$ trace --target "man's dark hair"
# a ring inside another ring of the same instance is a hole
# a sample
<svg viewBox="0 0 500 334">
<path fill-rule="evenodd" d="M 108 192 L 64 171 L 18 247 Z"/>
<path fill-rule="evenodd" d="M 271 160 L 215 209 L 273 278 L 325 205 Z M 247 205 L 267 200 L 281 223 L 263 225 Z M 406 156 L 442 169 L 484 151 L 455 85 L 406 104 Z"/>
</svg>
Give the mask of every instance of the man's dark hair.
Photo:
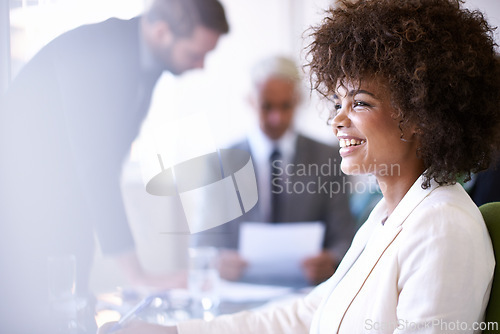
<svg viewBox="0 0 500 334">
<path fill-rule="evenodd" d="M 196 26 L 202 26 L 213 30 L 222 34 L 228 33 L 229 27 L 223 6 L 218 0 L 154 0 L 151 6 L 145 15 L 150 22 L 163 21 L 167 23 L 172 31 L 176 36 L 183 37 L 190 36 Z"/>
</svg>

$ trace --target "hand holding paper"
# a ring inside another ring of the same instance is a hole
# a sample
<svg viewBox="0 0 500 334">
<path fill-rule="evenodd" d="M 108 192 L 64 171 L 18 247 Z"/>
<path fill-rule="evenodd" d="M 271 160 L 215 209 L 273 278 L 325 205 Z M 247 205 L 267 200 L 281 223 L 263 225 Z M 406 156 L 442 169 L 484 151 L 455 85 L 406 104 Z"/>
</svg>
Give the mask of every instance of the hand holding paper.
<svg viewBox="0 0 500 334">
<path fill-rule="evenodd" d="M 324 225 L 320 222 L 278 223 L 259 223 L 250 222 L 241 224 L 240 233 L 240 254 L 249 264 L 247 276 L 252 277 L 273 277 L 287 279 L 294 277 L 304 278 L 302 266 L 303 261 L 308 258 L 318 255 L 321 251 L 324 233 Z"/>
</svg>

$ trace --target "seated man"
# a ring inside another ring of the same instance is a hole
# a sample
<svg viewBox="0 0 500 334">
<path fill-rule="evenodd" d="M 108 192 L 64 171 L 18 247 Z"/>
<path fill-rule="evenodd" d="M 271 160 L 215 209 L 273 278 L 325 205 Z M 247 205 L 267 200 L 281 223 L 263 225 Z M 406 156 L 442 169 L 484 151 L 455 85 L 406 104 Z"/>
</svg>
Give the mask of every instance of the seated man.
<svg viewBox="0 0 500 334">
<path fill-rule="evenodd" d="M 258 127 L 243 141 L 231 147 L 250 152 L 256 171 L 259 200 L 256 206 L 243 216 L 223 225 L 196 235 L 194 240 L 197 246 L 213 246 L 224 249 L 220 255 L 220 271 L 223 278 L 233 280 L 242 279 L 260 283 L 291 285 L 297 286 L 320 283 L 331 276 L 350 244 L 355 228 L 349 209 L 348 195 L 341 186 L 334 194 L 330 193 L 330 184 L 343 185 L 343 177 L 340 173 L 340 156 L 335 148 L 318 142 L 297 133 L 293 127 L 295 111 L 300 101 L 300 77 L 296 64 L 292 60 L 281 57 L 273 57 L 263 60 L 254 66 L 252 73 L 252 90 L 250 102 L 258 117 Z M 303 260 L 300 277 L 290 277 L 284 272 L 277 281 L 275 277 L 245 277 L 245 270 L 248 264 L 237 251 L 239 244 L 239 233 L 242 222 L 310 222 L 321 221 L 325 228 L 321 253 Z M 329 167 L 323 169 L 315 168 L 325 165 Z M 327 183 L 327 188 L 321 188 L 321 184 Z M 312 183 L 314 187 L 302 188 Z"/>
</svg>

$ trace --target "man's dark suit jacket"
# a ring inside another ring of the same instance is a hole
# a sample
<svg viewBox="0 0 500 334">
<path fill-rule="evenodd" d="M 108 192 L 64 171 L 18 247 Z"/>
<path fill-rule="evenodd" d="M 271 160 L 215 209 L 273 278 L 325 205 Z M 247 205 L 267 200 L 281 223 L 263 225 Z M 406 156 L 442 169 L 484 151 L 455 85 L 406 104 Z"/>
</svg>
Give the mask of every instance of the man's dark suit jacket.
<svg viewBox="0 0 500 334">
<path fill-rule="evenodd" d="M 132 249 L 134 244 L 127 222 L 119 185 L 121 166 L 146 114 L 154 85 L 162 71 L 157 71 L 148 76 L 142 73 L 140 58 L 139 17 L 131 20 L 110 19 L 104 22 L 80 27 L 58 37 L 41 50 L 24 68 L 12 84 L 3 101 L 0 117 L 0 195 L 1 244 L 0 333 L 46 333 L 48 310 L 47 258 L 52 255 L 75 254 L 77 262 L 77 289 L 85 295 L 94 249 L 94 231 L 104 253 L 115 253 Z M 20 321 L 19 314 L 26 314 L 26 319 Z"/>
<path fill-rule="evenodd" d="M 289 179 L 291 192 L 285 191 L 282 210 L 279 216 L 283 222 L 321 221 L 325 223 L 325 233 L 323 247 L 343 256 L 351 242 L 355 231 L 355 225 L 349 209 L 349 183 L 340 170 L 340 158 L 338 149 L 318 142 L 299 134 L 296 142 L 292 173 L 296 174 Z M 210 230 L 195 235 L 195 244 L 201 246 L 213 246 L 232 249 L 237 249 L 239 242 L 239 230 L 241 223 L 249 221 L 263 222 L 267 219 L 261 216 L 258 203 L 254 208 L 239 218 Z M 251 152 L 250 146 L 247 139 L 231 147 Z M 307 186 L 308 182 L 312 185 L 309 191 L 301 191 L 302 185 Z M 311 166 L 311 172 L 303 173 L 298 171 L 305 166 L 308 171 Z M 293 188 L 295 184 L 298 191 L 294 193 Z M 330 194 L 330 188 L 336 193 Z M 316 173 L 315 166 L 320 167 Z M 254 166 L 258 174 L 258 167 Z"/>
</svg>

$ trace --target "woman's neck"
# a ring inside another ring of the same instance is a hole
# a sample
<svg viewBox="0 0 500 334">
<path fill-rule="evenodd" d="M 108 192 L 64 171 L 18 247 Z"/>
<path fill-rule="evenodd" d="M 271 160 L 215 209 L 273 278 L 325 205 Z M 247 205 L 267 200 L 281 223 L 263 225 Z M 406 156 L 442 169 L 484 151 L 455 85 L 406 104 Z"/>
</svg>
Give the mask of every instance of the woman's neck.
<svg viewBox="0 0 500 334">
<path fill-rule="evenodd" d="M 391 214 L 405 195 L 415 182 L 425 170 L 422 166 L 411 170 L 402 171 L 400 175 L 382 176 L 376 176 L 379 186 L 381 190 L 387 206 L 387 215 L 390 216 Z"/>
</svg>

